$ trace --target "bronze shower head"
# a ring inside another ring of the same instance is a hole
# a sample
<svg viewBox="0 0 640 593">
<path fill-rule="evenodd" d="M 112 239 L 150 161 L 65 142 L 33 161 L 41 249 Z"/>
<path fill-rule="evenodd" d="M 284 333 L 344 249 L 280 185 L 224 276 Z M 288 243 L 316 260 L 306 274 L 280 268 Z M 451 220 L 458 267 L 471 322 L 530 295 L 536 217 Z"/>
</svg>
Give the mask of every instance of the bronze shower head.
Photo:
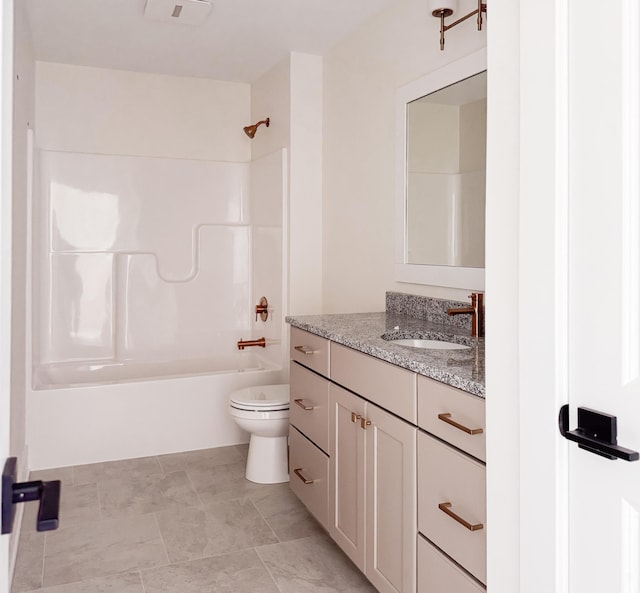
<svg viewBox="0 0 640 593">
<path fill-rule="evenodd" d="M 254 138 L 256 132 L 258 127 L 262 124 L 265 124 L 268 128 L 270 124 L 270 118 L 267 117 L 265 120 L 262 120 L 253 125 L 247 126 L 243 128 L 244 131 L 249 138 Z"/>
</svg>

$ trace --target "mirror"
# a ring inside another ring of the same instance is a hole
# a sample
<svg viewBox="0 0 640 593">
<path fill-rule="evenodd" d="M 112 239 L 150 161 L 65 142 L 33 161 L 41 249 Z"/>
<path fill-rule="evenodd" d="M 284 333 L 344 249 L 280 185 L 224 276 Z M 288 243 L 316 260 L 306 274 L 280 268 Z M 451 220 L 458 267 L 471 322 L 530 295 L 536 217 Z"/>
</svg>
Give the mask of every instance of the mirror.
<svg viewBox="0 0 640 593">
<path fill-rule="evenodd" d="M 486 51 L 482 50 L 427 75 L 399 89 L 397 97 L 397 151 L 396 280 L 400 281 L 484 291 L 486 120 Z"/>
</svg>

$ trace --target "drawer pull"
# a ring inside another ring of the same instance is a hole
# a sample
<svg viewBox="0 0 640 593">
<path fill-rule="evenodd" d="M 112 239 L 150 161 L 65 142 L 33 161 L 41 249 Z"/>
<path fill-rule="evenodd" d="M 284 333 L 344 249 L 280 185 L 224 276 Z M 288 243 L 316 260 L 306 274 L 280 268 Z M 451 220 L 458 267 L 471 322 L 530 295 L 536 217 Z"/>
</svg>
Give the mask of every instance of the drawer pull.
<svg viewBox="0 0 640 593">
<path fill-rule="evenodd" d="M 299 352 L 306 355 L 312 355 L 318 352 L 314 350 L 313 349 L 307 346 L 295 346 L 294 349 Z"/>
<path fill-rule="evenodd" d="M 366 430 L 367 426 L 371 425 L 371 421 L 363 417 L 364 418 L 360 418 L 360 422 L 361 428 Z"/>
<path fill-rule="evenodd" d="M 458 423 L 451 419 L 451 413 L 443 413 L 438 415 L 438 419 L 470 435 L 475 435 L 484 433 L 482 428 L 476 428 L 472 429 Z"/>
<path fill-rule="evenodd" d="M 355 423 L 356 421 L 361 419 L 361 415 L 354 413 L 356 412 L 351 412 L 351 419 L 352 423 Z"/>
<path fill-rule="evenodd" d="M 298 468 L 293 470 L 295 475 L 306 485 L 315 483 L 314 482 L 314 480 L 311 480 L 305 477 L 301 472 L 302 468 Z"/>
<path fill-rule="evenodd" d="M 314 406 L 309 406 L 305 404 L 304 404 L 302 399 L 294 399 L 294 403 L 306 411 L 312 411 L 314 408 Z"/>
<path fill-rule="evenodd" d="M 438 504 L 438 508 L 446 514 L 462 525 L 466 528 L 471 531 L 475 531 L 483 529 L 484 525 L 482 523 L 476 524 L 472 524 L 468 522 L 452 511 L 450 508 L 453 505 L 449 502 L 445 502 Z"/>
</svg>

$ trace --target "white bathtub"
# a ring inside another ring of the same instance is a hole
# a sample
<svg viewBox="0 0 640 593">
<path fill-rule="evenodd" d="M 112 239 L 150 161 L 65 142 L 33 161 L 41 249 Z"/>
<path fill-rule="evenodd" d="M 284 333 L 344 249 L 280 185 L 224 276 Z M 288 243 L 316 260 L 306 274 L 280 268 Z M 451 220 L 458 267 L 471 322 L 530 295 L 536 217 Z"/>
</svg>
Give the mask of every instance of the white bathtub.
<svg viewBox="0 0 640 593">
<path fill-rule="evenodd" d="M 235 390 L 254 385 L 286 382 L 286 371 L 263 362 L 254 352 L 243 352 L 232 356 L 158 363 L 119 363 L 42 365 L 33 371 L 33 389 L 29 392 L 27 437 L 30 469 L 41 469 L 163 454 L 243 443 L 248 441 L 248 435 L 239 429 L 228 413 L 228 395 Z"/>
</svg>

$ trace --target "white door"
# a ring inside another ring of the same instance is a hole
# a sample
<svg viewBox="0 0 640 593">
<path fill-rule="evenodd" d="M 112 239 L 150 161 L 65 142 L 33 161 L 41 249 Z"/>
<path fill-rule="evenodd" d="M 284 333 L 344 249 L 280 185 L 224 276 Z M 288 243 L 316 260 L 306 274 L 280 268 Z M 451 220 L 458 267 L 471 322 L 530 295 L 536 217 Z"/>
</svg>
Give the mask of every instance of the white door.
<svg viewBox="0 0 640 593">
<path fill-rule="evenodd" d="M 612 4 L 588 0 L 572 0 L 569 5 L 569 179 L 569 353 L 568 392 L 572 410 L 581 405 L 617 416 L 619 445 L 640 451 L 640 239 L 639 132 L 640 96 L 637 89 L 640 76 L 639 44 L 640 20 L 637 0 L 619 0 Z M 569 454 L 569 581 L 571 593 L 605 592 L 636 593 L 640 591 L 640 462 L 610 461 L 572 445 Z M 573 414 L 571 429 L 577 424 Z"/>
<path fill-rule="evenodd" d="M 1 86 L 0 101 L 0 320 L 0 469 L 2 469 L 9 454 L 10 436 L 10 308 L 11 294 L 10 290 L 11 268 L 11 160 L 12 140 L 11 136 L 13 51 L 13 0 L 3 0 L 0 12 L 0 82 Z M 0 536 L 0 593 L 9 593 L 9 535 Z"/>
<path fill-rule="evenodd" d="M 607 460 L 561 438 L 556 423 L 561 404 L 570 404 L 570 429 L 577 427 L 576 408 L 587 407 L 617 416 L 619 445 L 640 451 L 640 156 L 639 143 L 640 13 L 637 0 L 544 0 L 520 4 L 520 271 L 519 292 L 520 396 L 520 592 L 543 591 L 550 593 L 638 593 L 640 589 L 640 461 Z"/>
</svg>

